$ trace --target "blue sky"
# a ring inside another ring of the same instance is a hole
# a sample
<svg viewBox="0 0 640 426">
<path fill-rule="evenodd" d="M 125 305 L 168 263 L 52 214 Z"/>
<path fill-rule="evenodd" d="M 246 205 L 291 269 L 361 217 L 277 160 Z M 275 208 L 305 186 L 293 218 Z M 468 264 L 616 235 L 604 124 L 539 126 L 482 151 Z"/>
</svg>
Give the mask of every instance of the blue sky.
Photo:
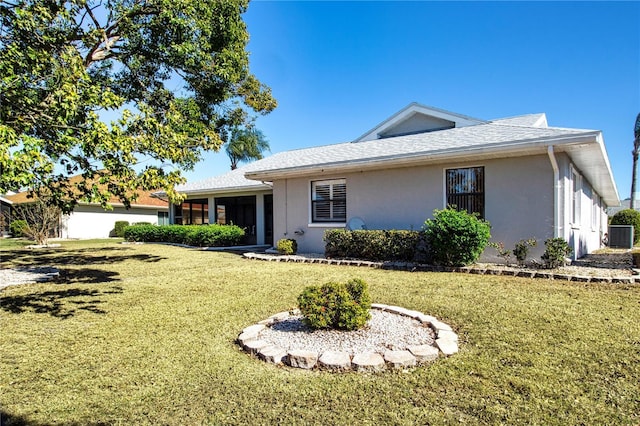
<svg viewBox="0 0 640 426">
<path fill-rule="evenodd" d="M 306 147 L 351 141 L 411 102 L 416 102 L 482 119 L 492 119 L 545 111 L 550 126 L 602 130 L 621 200 L 630 196 L 634 121 L 640 110 L 640 2 L 345 2 L 269 1 L 253 0 L 245 17 L 250 35 L 251 71 L 263 82 L 271 87 L 279 105 L 273 113 L 258 119 L 257 124 L 269 140 L 272 153 Z M 210 153 L 187 177 L 191 182 L 229 171 L 229 161 L 224 153 Z"/>
</svg>

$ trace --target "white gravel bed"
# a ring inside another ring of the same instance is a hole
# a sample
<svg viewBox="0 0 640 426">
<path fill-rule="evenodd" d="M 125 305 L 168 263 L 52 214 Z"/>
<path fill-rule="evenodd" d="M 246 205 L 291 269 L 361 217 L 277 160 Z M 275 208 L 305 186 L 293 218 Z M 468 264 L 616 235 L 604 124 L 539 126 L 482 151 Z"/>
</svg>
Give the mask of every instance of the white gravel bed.
<svg viewBox="0 0 640 426">
<path fill-rule="evenodd" d="M 433 345 L 435 336 L 431 328 L 415 319 L 397 314 L 376 309 L 370 310 L 371 318 L 363 329 L 355 331 L 319 330 L 313 331 L 303 323 L 300 316 L 292 316 L 282 321 L 276 323 L 260 332 L 260 339 L 286 350 L 304 349 L 321 353 L 330 350 L 350 353 L 373 352 L 383 353 L 387 350 L 403 350 L 412 345 Z"/>
<path fill-rule="evenodd" d="M 55 268 L 51 267 L 23 267 L 25 268 L 0 269 L 0 289 L 13 285 L 24 284 L 29 283 L 50 281 L 59 275 L 59 271 Z"/>
</svg>

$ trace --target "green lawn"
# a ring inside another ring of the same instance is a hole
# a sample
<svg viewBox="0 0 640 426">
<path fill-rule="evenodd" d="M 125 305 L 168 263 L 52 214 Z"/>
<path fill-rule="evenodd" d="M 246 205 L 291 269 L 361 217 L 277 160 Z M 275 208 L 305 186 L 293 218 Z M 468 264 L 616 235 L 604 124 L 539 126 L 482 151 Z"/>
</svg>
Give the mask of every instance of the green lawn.
<svg viewBox="0 0 640 426">
<path fill-rule="evenodd" d="M 524 424 L 636 424 L 640 423 L 640 286 L 632 285 L 585 284 L 478 275 L 387 271 L 354 267 L 249 261 L 232 254 L 199 251 L 161 245 L 123 245 L 110 241 L 64 243 L 60 249 L 30 250 L 0 245 L 1 266 L 50 265 L 61 269 L 60 282 L 9 287 L 0 293 L 0 414 L 6 424 L 42 425 L 131 424 Z M 454 327 L 460 336 L 461 353 L 426 366 L 400 372 L 373 374 L 311 372 L 266 364 L 240 351 L 234 340 L 241 329 L 277 312 L 292 308 L 304 286 L 334 280 L 342 281 L 358 276 L 368 281 L 374 302 L 398 305 L 434 315 Z"/>
</svg>

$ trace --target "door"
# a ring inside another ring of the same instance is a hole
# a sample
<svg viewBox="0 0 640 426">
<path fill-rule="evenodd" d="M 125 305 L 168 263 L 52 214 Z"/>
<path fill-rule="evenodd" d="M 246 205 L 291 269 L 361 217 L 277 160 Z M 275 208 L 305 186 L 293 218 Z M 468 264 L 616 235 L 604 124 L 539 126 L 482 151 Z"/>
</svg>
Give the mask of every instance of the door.
<svg viewBox="0 0 640 426">
<path fill-rule="evenodd" d="M 238 197 L 223 197 L 215 199 L 216 219 L 216 223 L 223 224 L 231 224 L 236 225 L 244 229 L 245 233 L 243 244 L 249 245 L 253 245 L 257 243 L 256 228 L 256 196 L 242 196 Z"/>
<path fill-rule="evenodd" d="M 273 195 L 269 194 L 264 196 L 264 220 L 265 228 L 264 243 L 270 245 L 274 246 L 273 235 Z"/>
</svg>

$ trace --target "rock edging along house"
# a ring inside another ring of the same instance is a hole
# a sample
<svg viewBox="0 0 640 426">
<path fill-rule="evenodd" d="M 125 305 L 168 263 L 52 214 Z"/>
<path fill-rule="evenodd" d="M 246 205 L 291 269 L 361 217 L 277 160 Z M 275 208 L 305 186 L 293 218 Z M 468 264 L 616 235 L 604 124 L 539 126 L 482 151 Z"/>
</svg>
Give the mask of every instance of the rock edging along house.
<svg viewBox="0 0 640 426">
<path fill-rule="evenodd" d="M 351 222 L 370 229 L 420 229 L 433 211 L 451 205 L 477 213 L 492 224 L 492 241 L 502 241 L 509 248 L 521 239 L 536 238 L 539 243 L 531 256 L 539 256 L 544 249 L 543 240 L 559 236 L 569 242 L 577 258 L 600 247 L 607 225 L 606 208 L 620 203 L 601 132 L 596 130 L 549 127 L 545 114 L 533 114 L 487 121 L 412 103 L 352 142 L 282 152 L 216 177 L 178 187 L 187 197 L 185 203 L 170 210 L 170 222 L 175 223 L 233 223 L 246 228 L 248 244 L 272 244 L 282 238 L 296 238 L 300 252 L 324 252 L 323 234 L 326 229 L 347 227 Z"/>
</svg>

